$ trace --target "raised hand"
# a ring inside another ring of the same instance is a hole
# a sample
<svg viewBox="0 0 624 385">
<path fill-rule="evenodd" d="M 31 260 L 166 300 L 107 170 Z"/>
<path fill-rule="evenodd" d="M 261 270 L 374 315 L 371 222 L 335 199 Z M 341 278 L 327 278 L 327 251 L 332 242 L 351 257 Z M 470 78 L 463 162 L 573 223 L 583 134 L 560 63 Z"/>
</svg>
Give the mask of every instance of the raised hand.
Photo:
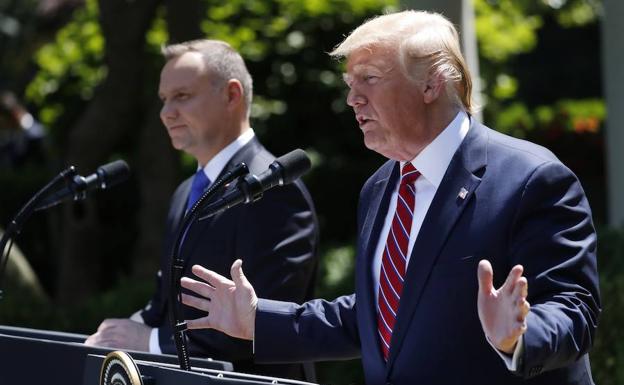
<svg viewBox="0 0 624 385">
<path fill-rule="evenodd" d="M 523 268 L 520 264 L 513 267 L 503 285 L 497 291 L 493 286 L 493 271 L 490 262 L 486 260 L 481 260 L 478 267 L 479 290 L 478 295 L 478 312 L 482 327 L 486 336 L 497 349 L 508 354 L 512 354 L 520 337 L 527 329 L 526 319 L 530 306 L 526 300 L 528 289 L 527 279 L 522 276 Z"/>
<path fill-rule="evenodd" d="M 231 267 L 231 280 L 198 265 L 192 266 L 192 272 L 205 282 L 198 281 L 187 277 L 181 278 L 181 286 L 197 294 L 201 297 L 183 294 L 181 299 L 184 304 L 207 312 L 207 316 L 193 320 L 187 320 L 188 329 L 212 328 L 237 338 L 252 340 L 254 335 L 255 317 L 258 299 L 253 288 L 244 275 L 242 269 L 242 261 L 238 258 Z"/>
<path fill-rule="evenodd" d="M 95 333 L 88 337 L 84 343 L 85 345 L 142 351 L 149 351 L 149 339 L 152 328 L 144 324 L 128 319 L 106 319 L 100 325 Z"/>
</svg>

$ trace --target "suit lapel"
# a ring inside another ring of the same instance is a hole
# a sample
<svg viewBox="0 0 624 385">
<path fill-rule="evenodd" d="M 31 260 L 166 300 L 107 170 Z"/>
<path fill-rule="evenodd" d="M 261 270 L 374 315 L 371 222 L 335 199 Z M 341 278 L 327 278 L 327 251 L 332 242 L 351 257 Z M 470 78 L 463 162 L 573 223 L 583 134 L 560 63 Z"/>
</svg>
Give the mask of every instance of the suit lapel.
<svg viewBox="0 0 624 385">
<path fill-rule="evenodd" d="M 393 331 L 390 354 L 387 367 L 389 371 L 401 347 L 419 301 L 431 272 L 432 268 L 453 228 L 465 208 L 471 200 L 481 180 L 475 173 L 486 165 L 486 154 L 487 136 L 485 130 L 473 120 L 469 132 L 452 159 L 425 217 L 412 251 L 406 273 L 406 277 L 395 326 Z"/>
<path fill-rule="evenodd" d="M 186 236 L 185 243 L 182 247 L 182 255 L 183 259 L 187 259 L 194 251 L 198 245 L 201 239 L 201 235 L 208 229 L 210 224 L 223 214 L 222 212 L 200 221 L 196 220 L 190 227 Z M 250 163 L 254 156 L 263 148 L 255 136 L 244 146 L 235 153 L 222 170 L 217 179 L 222 177 L 228 171 L 241 162 L 246 162 L 250 170 L 250 174 L 258 171 L 252 169 Z M 236 183 L 232 182 L 215 195 L 213 199 L 217 199 L 236 187 Z M 182 215 L 185 213 L 186 199 L 182 206 Z M 185 196 L 187 197 L 190 190 L 190 183 Z M 182 220 L 183 216 L 180 215 L 178 223 Z"/>
<path fill-rule="evenodd" d="M 185 213 L 187 199 L 191 188 L 192 178 L 183 181 L 179 188 L 174 194 L 168 214 L 167 223 L 168 228 L 167 231 L 165 245 L 165 254 L 168 260 L 171 256 L 173 244 L 175 241 L 175 237 L 179 230 Z"/>
</svg>

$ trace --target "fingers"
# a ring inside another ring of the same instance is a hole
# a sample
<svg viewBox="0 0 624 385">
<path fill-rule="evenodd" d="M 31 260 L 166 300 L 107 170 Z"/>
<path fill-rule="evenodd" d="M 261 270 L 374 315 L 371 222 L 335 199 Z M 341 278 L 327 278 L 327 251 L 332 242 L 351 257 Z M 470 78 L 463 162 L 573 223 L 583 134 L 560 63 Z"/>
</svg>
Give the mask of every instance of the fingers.
<svg viewBox="0 0 624 385">
<path fill-rule="evenodd" d="M 183 304 L 193 307 L 199 310 L 210 312 L 210 307 L 211 303 L 209 299 L 205 299 L 196 297 L 191 295 L 183 294 L 181 298 Z"/>
<path fill-rule="evenodd" d="M 524 298 L 526 298 L 528 295 L 528 283 L 526 278 L 525 277 L 521 277 L 519 281 L 520 288 L 521 292 L 520 295 Z"/>
<path fill-rule="evenodd" d="M 517 322 L 524 322 L 527 315 L 530 309 L 530 305 L 526 300 L 528 293 L 528 283 L 526 277 L 520 277 L 516 283 L 512 297 L 517 305 L 518 311 Z"/>
<path fill-rule="evenodd" d="M 515 283 L 511 298 L 515 307 L 514 311 L 516 315 L 515 320 L 517 323 L 514 329 L 513 334 L 518 337 L 526 332 L 527 328 L 526 317 L 530 310 L 530 306 L 526 298 L 528 294 L 528 283 L 526 277 L 519 277 Z"/>
<path fill-rule="evenodd" d="M 212 286 L 216 287 L 218 285 L 232 285 L 232 281 L 224 277 L 219 274 L 205 268 L 199 265 L 193 265 L 192 270 L 193 274 L 205 281 Z"/>
<path fill-rule="evenodd" d="M 97 333 L 94 334 L 89 336 L 88 336 L 86 340 L 84 342 L 85 345 L 92 346 L 96 345 L 96 341 L 97 337 L 96 335 Z"/>
<path fill-rule="evenodd" d="M 114 338 L 114 335 L 109 335 L 109 333 L 99 331 L 88 337 L 83 344 L 90 346 L 110 347 L 114 347 L 116 346 Z"/>
<path fill-rule="evenodd" d="M 524 299 L 522 299 L 520 305 L 520 310 L 519 308 L 520 314 L 517 321 L 521 322 L 525 322 L 527 316 L 530 310 L 530 306 L 529 302 Z"/>
<path fill-rule="evenodd" d="M 480 260 L 478 267 L 478 272 L 479 292 L 485 294 L 490 294 L 493 290 L 493 272 L 491 264 L 488 260 Z"/>
<path fill-rule="evenodd" d="M 190 290 L 204 297 L 209 298 L 214 294 L 215 288 L 207 283 L 198 281 L 191 278 L 186 277 L 182 277 L 180 280 L 181 286 L 186 289 Z"/>
<path fill-rule="evenodd" d="M 199 329 L 212 328 L 211 322 L 210 321 L 208 317 L 204 317 L 202 318 L 191 320 L 186 320 L 188 330 L 189 329 Z"/>
<path fill-rule="evenodd" d="M 116 328 L 120 323 L 123 320 L 119 319 L 105 319 L 99 326 L 97 330 L 99 332 L 100 332 Z"/>
<path fill-rule="evenodd" d="M 522 275 L 523 271 L 523 265 L 515 265 L 511 270 L 506 279 L 503 285 L 500 289 L 506 293 L 512 294 L 516 285 L 517 281 L 519 280 Z"/>
<path fill-rule="evenodd" d="M 231 274 L 232 280 L 233 280 L 237 287 L 241 287 L 245 286 L 249 284 L 248 281 L 245 276 L 242 269 L 242 263 L 243 263 L 241 259 L 237 259 L 232 265 L 231 270 Z"/>
</svg>

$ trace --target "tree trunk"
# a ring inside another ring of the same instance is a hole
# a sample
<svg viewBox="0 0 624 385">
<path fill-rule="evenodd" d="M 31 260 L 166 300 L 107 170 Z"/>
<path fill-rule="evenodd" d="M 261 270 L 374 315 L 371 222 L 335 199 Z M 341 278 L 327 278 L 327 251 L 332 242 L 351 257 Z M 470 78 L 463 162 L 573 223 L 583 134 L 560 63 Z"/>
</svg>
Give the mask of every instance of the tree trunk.
<svg viewBox="0 0 624 385">
<path fill-rule="evenodd" d="M 137 278 L 146 278 L 153 277 L 159 265 L 159 256 L 163 252 L 162 243 L 164 232 L 164 225 L 171 195 L 179 180 L 179 155 L 172 147 L 167 133 L 159 118 L 159 112 L 162 104 L 156 96 L 156 89 L 146 98 L 149 104 L 146 110 L 148 114 L 141 129 L 138 173 L 140 193 L 139 228 L 139 235 L 134 255 L 133 276 Z M 200 22 L 204 14 L 202 3 L 198 0 L 190 0 L 180 1 L 166 0 L 167 20 L 170 42 L 179 42 L 201 38 Z M 158 84 L 159 79 L 154 79 L 153 84 Z"/>
<path fill-rule="evenodd" d="M 136 127 L 140 124 L 141 112 L 140 98 L 143 82 L 145 35 L 153 20 L 159 0 L 99 0 L 100 22 L 106 43 L 105 51 L 108 74 L 83 115 L 71 130 L 67 152 L 67 162 L 76 166 L 81 173 L 91 173 L 100 164 L 106 162 L 123 140 L 130 140 L 136 136 Z M 98 210 L 97 199 L 90 198 L 80 204 L 66 205 L 64 212 L 64 231 L 57 297 L 61 303 L 74 303 L 79 302 L 97 290 L 101 272 L 115 268 L 101 263 L 111 257 L 106 252 L 115 249 L 114 244 L 125 237 L 124 228 L 119 226 L 105 226 L 102 218 L 116 214 Z"/>
</svg>

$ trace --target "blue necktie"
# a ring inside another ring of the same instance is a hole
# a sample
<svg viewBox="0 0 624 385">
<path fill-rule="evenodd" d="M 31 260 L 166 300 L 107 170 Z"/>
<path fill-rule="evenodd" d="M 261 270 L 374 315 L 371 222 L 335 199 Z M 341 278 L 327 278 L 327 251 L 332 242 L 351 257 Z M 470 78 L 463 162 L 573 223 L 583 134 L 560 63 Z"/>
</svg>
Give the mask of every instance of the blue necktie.
<svg viewBox="0 0 624 385">
<path fill-rule="evenodd" d="M 188 198 L 186 210 L 189 211 L 198 200 L 210 184 L 210 181 L 206 175 L 203 169 L 199 169 L 194 176 L 191 187 L 191 190 Z"/>
</svg>

